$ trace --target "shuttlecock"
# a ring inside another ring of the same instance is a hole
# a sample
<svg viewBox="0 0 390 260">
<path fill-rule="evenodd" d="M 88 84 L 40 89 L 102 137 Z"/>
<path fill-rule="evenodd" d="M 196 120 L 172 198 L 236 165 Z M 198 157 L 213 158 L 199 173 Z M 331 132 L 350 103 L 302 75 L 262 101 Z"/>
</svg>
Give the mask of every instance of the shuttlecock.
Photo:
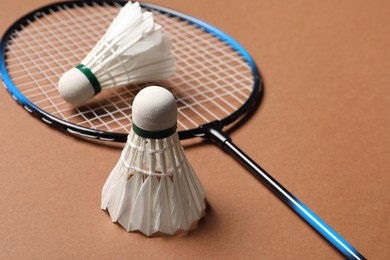
<svg viewBox="0 0 390 260">
<path fill-rule="evenodd" d="M 58 85 L 58 89 L 61 96 L 69 103 L 76 105 L 80 105 L 96 95 L 103 89 L 110 88 L 123 85 L 162 80 L 167 78 L 173 74 L 175 70 L 175 59 L 171 52 L 171 42 L 168 36 L 162 34 L 162 27 L 158 24 L 154 22 L 153 14 L 149 12 L 142 12 L 138 2 L 134 3 L 129 2 L 124 7 L 120 9 L 119 13 L 113 21 L 102 38 L 79 65 L 66 72 L 60 79 Z"/>
<path fill-rule="evenodd" d="M 148 236 L 158 232 L 170 234 L 188 230 L 204 215 L 206 206 L 204 189 L 185 155 L 176 131 L 177 117 L 176 103 L 172 94 L 164 88 L 152 86 L 145 88 L 138 93 L 134 100 L 132 110 L 133 126 L 129 133 L 127 142 L 117 163 L 105 183 L 102 192 L 102 209 L 107 209 L 113 222 L 117 222 L 128 231 L 140 231 Z"/>
</svg>

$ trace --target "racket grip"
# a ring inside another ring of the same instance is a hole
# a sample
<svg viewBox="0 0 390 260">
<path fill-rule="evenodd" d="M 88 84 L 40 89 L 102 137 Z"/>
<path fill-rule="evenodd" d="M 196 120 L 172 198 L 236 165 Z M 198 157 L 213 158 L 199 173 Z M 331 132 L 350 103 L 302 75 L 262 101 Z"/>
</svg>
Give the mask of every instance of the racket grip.
<svg viewBox="0 0 390 260">
<path fill-rule="evenodd" d="M 268 188 L 276 195 L 296 213 L 338 250 L 348 259 L 367 259 L 361 254 L 339 235 L 313 212 L 279 183 L 263 169 L 250 158 L 242 151 L 238 147 L 234 145 L 229 137 L 221 131 L 213 129 L 208 129 L 206 137 L 210 138 L 215 143 L 229 153 L 243 165 Z"/>
</svg>

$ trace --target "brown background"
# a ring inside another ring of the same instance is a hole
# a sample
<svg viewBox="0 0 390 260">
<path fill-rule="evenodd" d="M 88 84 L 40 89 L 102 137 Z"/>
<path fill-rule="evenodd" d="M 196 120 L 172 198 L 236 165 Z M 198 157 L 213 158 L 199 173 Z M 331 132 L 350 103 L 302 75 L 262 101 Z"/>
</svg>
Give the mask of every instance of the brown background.
<svg viewBox="0 0 390 260">
<path fill-rule="evenodd" d="M 232 140 L 363 254 L 371 259 L 388 259 L 390 255 L 389 189 L 390 151 L 390 1 L 284 1 L 262 0 L 241 1 L 229 0 L 199 0 L 193 1 L 155 0 L 154 2 L 192 15 L 207 21 L 226 32 L 241 43 L 252 55 L 265 79 L 265 96 L 261 107 L 247 123 L 232 134 Z M 188 157 L 205 187 L 211 210 L 197 230 L 183 236 L 147 238 L 140 234 L 125 232 L 120 226 L 112 224 L 108 215 L 99 209 L 101 188 L 120 154 L 121 145 L 99 144 L 74 138 L 57 131 L 38 121 L 16 104 L 4 89 L 0 89 L 0 207 L 0 258 L 96 259 L 151 258 L 193 259 L 202 258 L 229 259 L 338 259 L 342 256 L 234 160 L 214 145 L 197 140 L 183 143 Z M 51 1 L 46 0 L 22 1 L 2 1 L 0 11 L 0 31 L 2 32 L 19 17 Z"/>
</svg>

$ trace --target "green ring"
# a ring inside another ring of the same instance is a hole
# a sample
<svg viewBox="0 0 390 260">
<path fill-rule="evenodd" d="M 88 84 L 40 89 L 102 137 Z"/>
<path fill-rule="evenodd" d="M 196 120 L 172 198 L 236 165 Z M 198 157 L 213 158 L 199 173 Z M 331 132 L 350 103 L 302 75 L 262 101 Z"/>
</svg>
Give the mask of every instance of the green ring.
<svg viewBox="0 0 390 260">
<path fill-rule="evenodd" d="M 176 124 L 172 127 L 164 130 L 158 131 L 151 131 L 145 130 L 137 126 L 133 123 L 132 125 L 133 129 L 134 132 L 138 135 L 145 138 L 154 139 L 162 139 L 168 137 L 172 135 L 176 132 L 177 126 L 177 124 Z"/>
<path fill-rule="evenodd" d="M 90 69 L 86 66 L 82 64 L 80 64 L 75 67 L 80 70 L 87 78 L 91 84 L 94 90 L 96 96 L 100 91 L 101 93 L 101 88 L 100 84 L 98 80 Z"/>
</svg>

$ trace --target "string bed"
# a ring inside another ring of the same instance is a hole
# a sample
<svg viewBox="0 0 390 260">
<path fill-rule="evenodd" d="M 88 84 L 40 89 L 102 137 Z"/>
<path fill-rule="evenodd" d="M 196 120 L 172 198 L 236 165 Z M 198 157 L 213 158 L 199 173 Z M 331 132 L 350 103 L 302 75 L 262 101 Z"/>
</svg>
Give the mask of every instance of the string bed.
<svg viewBox="0 0 390 260">
<path fill-rule="evenodd" d="M 57 88 L 58 80 L 66 71 L 75 66 L 83 59 L 98 41 L 119 11 L 120 5 L 102 5 L 84 3 L 80 6 L 75 4 L 71 8 L 65 4 L 54 7 L 44 13 L 38 13 L 19 29 L 12 34 L 5 48 L 5 54 L 8 73 L 13 83 L 26 98 L 41 109 L 58 118 L 76 125 L 107 132 L 128 133 L 131 126 L 131 104 L 137 92 L 147 85 L 160 85 L 171 91 L 177 100 L 178 112 L 178 131 L 196 128 L 200 125 L 227 117 L 243 105 L 253 90 L 253 78 L 251 68 L 238 52 L 225 42 L 213 35 L 182 19 L 152 10 L 156 22 L 163 26 L 163 32 L 171 37 L 173 46 L 172 52 L 176 57 L 177 72 L 166 81 L 120 87 L 105 90 L 85 105 L 77 108 L 65 102 L 59 95 Z"/>
</svg>

